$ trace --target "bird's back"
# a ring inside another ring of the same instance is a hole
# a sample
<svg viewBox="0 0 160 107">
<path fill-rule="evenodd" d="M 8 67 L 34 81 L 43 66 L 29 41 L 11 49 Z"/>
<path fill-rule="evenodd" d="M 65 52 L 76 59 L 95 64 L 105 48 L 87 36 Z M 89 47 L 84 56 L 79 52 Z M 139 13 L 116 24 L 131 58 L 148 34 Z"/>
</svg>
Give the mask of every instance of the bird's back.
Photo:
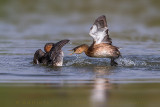
<svg viewBox="0 0 160 107">
<path fill-rule="evenodd" d="M 117 47 L 104 43 L 100 43 L 102 44 L 93 44 L 93 45 L 89 47 L 88 51 L 87 56 L 93 57 L 106 58 L 113 58 L 111 57 L 116 58 L 118 58 L 120 56 L 120 52 Z"/>
</svg>

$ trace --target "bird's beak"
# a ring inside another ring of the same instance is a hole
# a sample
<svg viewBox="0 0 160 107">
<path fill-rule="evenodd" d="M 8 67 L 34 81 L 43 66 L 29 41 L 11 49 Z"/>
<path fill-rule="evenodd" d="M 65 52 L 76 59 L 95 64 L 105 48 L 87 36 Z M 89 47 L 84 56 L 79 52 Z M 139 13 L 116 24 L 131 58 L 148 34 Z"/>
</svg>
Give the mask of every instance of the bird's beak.
<svg viewBox="0 0 160 107">
<path fill-rule="evenodd" d="M 71 54 L 68 55 L 73 55 L 74 53 L 75 52 L 72 50 L 67 50 L 69 51 L 73 51 Z"/>
</svg>

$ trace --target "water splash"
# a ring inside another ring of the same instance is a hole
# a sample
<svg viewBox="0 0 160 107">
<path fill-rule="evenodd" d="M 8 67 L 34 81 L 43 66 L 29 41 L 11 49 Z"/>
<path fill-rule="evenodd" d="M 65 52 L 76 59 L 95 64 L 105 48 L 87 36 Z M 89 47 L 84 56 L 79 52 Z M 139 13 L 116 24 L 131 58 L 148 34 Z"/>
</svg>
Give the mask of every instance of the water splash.
<svg viewBox="0 0 160 107">
<path fill-rule="evenodd" d="M 123 67 L 158 67 L 160 64 L 160 60 L 158 61 L 157 59 L 160 57 L 156 58 L 158 57 L 153 58 L 151 55 L 151 57 L 147 56 L 123 56 L 123 58 L 120 58 L 115 61 L 118 63 L 118 66 Z M 78 56 L 68 57 L 68 56 L 64 58 L 64 66 L 110 66 L 110 59 L 106 58 L 93 58 L 89 57 L 83 56 L 76 55 Z"/>
<path fill-rule="evenodd" d="M 144 61 L 131 59 L 129 58 L 121 58 L 118 62 L 119 65 L 124 66 L 130 67 L 137 66 L 146 66 L 148 64 Z"/>
<path fill-rule="evenodd" d="M 67 57 L 65 61 L 63 62 L 65 62 L 64 65 L 67 66 L 73 66 L 71 65 L 75 66 L 79 66 L 92 65 L 92 61 L 91 63 L 88 59 L 87 61 L 87 58 L 76 55 L 75 57 Z"/>
</svg>

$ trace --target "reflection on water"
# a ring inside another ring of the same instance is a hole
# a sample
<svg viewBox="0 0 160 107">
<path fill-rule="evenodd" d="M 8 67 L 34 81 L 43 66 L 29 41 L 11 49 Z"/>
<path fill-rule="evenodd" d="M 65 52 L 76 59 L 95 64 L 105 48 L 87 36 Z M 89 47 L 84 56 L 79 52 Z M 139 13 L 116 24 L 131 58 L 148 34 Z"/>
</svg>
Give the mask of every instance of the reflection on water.
<svg viewBox="0 0 160 107">
<path fill-rule="evenodd" d="M 152 106 L 156 107 L 159 105 L 159 101 L 160 97 L 159 90 L 160 90 L 159 83 L 141 83 L 123 84 L 119 84 L 109 83 L 108 80 L 102 79 L 97 79 L 93 81 L 90 81 L 90 83 L 68 84 L 66 83 L 62 85 L 58 84 L 32 84 L 34 83 L 28 84 L 18 84 L 14 83 L 14 85 L 12 84 L 0 84 L 0 93 L 1 95 L 0 100 L 1 106 L 9 107 L 10 106 L 15 107 L 19 106 L 28 107 L 26 106 L 34 107 L 36 106 L 41 107 L 45 106 L 46 107 L 55 106 L 66 107 L 66 105 L 71 107 L 75 107 L 75 105 L 78 107 L 107 107 L 105 106 L 114 107 L 122 107 L 127 106 L 125 107 L 134 106 L 138 107 L 147 106 Z"/>
<path fill-rule="evenodd" d="M 83 35 L 83 40 L 89 40 L 84 36 L 87 36 L 88 31 L 95 18 L 103 14 L 106 14 L 111 34 L 112 37 L 117 38 L 122 40 L 137 41 L 150 41 L 150 40 L 158 42 L 160 40 L 159 31 L 159 27 L 160 23 L 158 19 L 160 18 L 159 11 L 160 3 L 156 0 L 152 0 L 148 1 L 144 0 L 123 0 L 119 1 L 115 0 L 108 0 L 107 2 L 104 0 L 99 1 L 95 0 L 91 1 L 82 0 L 80 1 L 74 0 L 70 0 L 67 2 L 63 3 L 56 0 L 49 1 L 45 2 L 41 0 L 32 1 L 28 0 L 18 0 L 14 1 L 10 0 L 4 0 L 7 2 L 0 1 L 1 6 L 0 13 L 1 16 L 0 21 L 0 31 L 1 36 L 9 37 L 13 39 L 17 38 L 30 39 L 35 39 L 46 40 L 63 38 L 66 36 L 74 40 L 73 36 L 80 39 Z"/>
<path fill-rule="evenodd" d="M 92 106 L 95 107 L 99 107 L 97 106 L 102 107 L 106 106 L 107 102 L 108 92 L 107 92 L 109 88 L 110 90 L 111 86 L 109 82 L 109 80 L 101 78 L 97 78 L 96 80 L 95 78 L 95 82 L 93 86 L 93 90 L 91 92 L 91 98 Z"/>
<path fill-rule="evenodd" d="M 103 78 L 97 78 L 99 76 L 105 75 L 109 75 L 110 71 L 111 68 L 109 67 L 104 67 L 100 66 L 102 67 L 98 66 L 100 67 L 95 67 L 94 66 L 93 71 L 97 73 L 96 77 L 94 80 L 93 89 L 91 91 L 91 98 L 90 96 L 92 107 L 104 107 L 107 105 L 108 93 L 109 95 L 108 90 L 111 89 L 111 84 L 109 83 L 109 79 Z"/>
</svg>

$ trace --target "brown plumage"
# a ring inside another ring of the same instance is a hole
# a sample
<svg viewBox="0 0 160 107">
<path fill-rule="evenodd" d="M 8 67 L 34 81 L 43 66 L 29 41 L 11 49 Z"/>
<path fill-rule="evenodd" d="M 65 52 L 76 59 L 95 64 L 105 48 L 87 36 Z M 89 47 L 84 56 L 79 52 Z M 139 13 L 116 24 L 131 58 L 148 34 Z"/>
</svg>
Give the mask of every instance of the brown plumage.
<svg viewBox="0 0 160 107">
<path fill-rule="evenodd" d="M 44 59 L 45 52 L 44 52 L 40 49 L 39 49 L 35 52 L 33 60 L 34 65 L 35 64 L 37 64 L 42 63 L 43 57 Z"/>
<path fill-rule="evenodd" d="M 68 40 L 62 40 L 56 43 L 57 44 L 51 43 L 46 43 L 44 47 L 45 52 L 44 52 L 40 49 L 37 50 L 34 55 L 33 62 L 36 64 L 40 64 L 40 63 L 48 65 L 51 64 L 53 66 L 62 66 L 63 62 L 63 56 L 64 56 L 63 54 L 62 47 L 70 41 Z"/>
<path fill-rule="evenodd" d="M 93 25 L 90 30 L 90 31 L 89 35 L 93 37 L 93 42 L 91 46 L 89 46 L 85 44 L 83 44 L 72 49 L 73 53 L 80 54 L 84 52 L 87 56 L 91 57 L 106 58 L 110 58 L 111 60 L 111 66 L 115 66 L 118 65 L 114 60 L 118 58 L 120 57 L 118 56 L 121 56 L 120 52 L 118 47 L 112 45 L 112 42 L 110 37 L 109 36 L 109 31 L 107 25 L 106 17 L 103 15 L 99 17 L 95 20 L 95 21 Z"/>
<path fill-rule="evenodd" d="M 46 56 L 54 45 L 54 43 L 46 43 L 44 47 L 44 51 L 46 52 L 44 52 L 40 49 L 37 50 L 34 55 L 33 62 L 36 64 L 40 64 L 41 63 L 46 64 L 47 60 L 46 62 Z"/>
<path fill-rule="evenodd" d="M 55 43 L 46 43 L 44 47 L 44 51 L 47 53 L 50 51 L 54 44 Z"/>
</svg>

